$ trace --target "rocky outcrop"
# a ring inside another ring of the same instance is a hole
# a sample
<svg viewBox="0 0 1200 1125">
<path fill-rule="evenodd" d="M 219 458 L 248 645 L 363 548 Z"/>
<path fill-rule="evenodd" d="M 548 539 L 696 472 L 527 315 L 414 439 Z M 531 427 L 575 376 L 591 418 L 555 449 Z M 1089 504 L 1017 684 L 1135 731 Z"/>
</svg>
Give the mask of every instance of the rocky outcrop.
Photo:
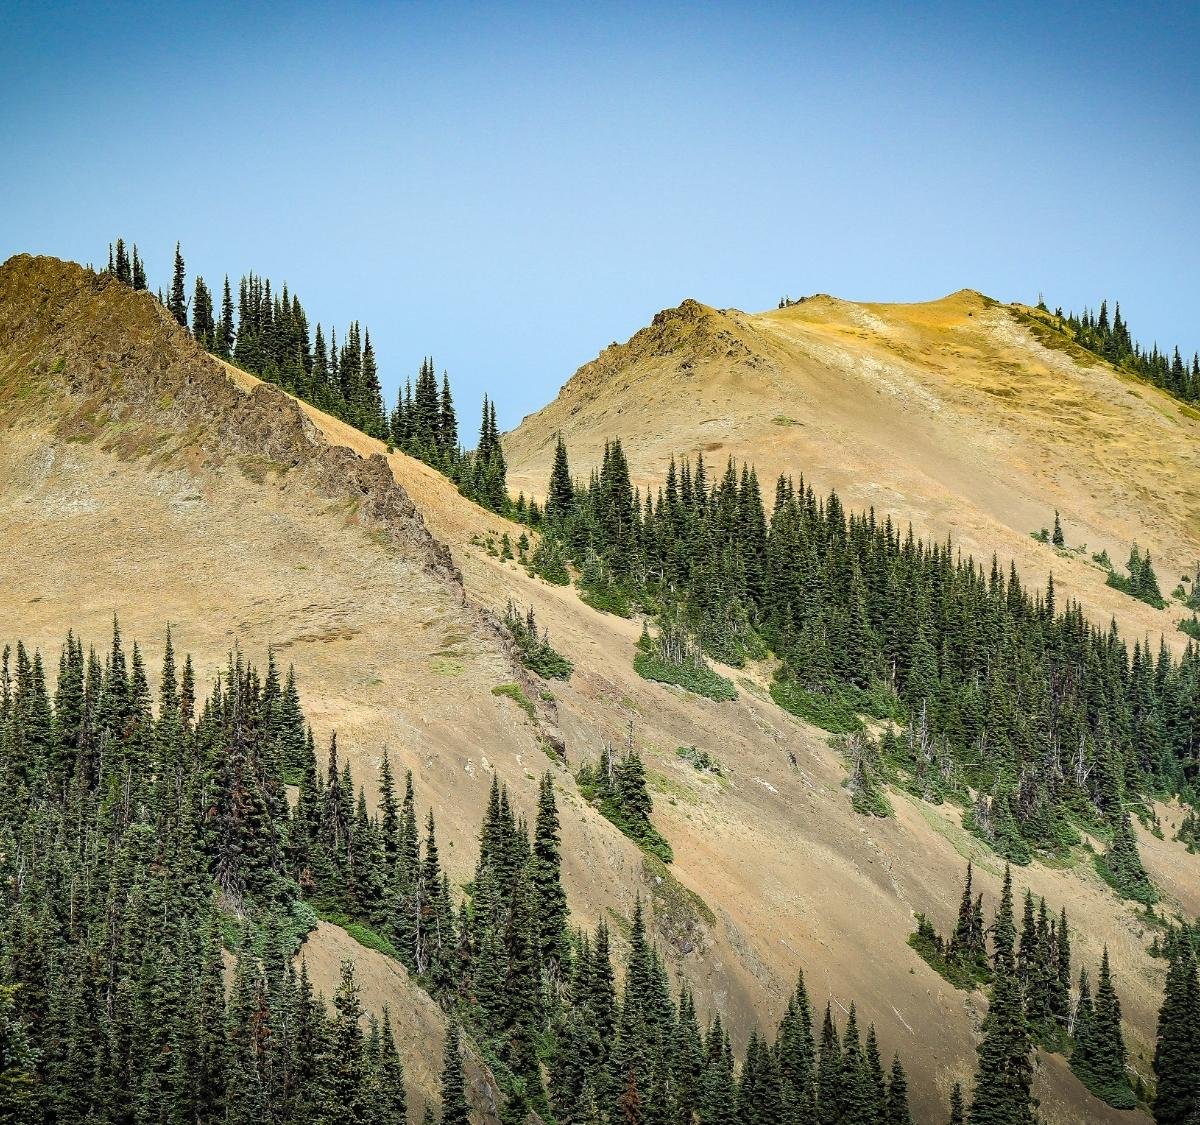
<svg viewBox="0 0 1200 1125">
<path fill-rule="evenodd" d="M 60 434 L 76 440 L 100 440 L 119 454 L 141 456 L 171 451 L 210 463 L 236 459 L 251 471 L 266 468 L 296 477 L 320 496 L 352 505 L 358 521 L 420 556 L 427 570 L 461 589 L 462 579 L 446 547 L 431 536 L 421 515 L 380 454 L 366 458 L 324 439 L 293 398 L 267 383 L 248 390 L 240 388 L 148 292 L 136 292 L 113 277 L 53 258 L 17 255 L 0 267 L 0 371 L 12 399 L 21 399 L 25 409 L 37 409 L 39 391 L 64 394 L 69 401 L 53 403 Z"/>
</svg>

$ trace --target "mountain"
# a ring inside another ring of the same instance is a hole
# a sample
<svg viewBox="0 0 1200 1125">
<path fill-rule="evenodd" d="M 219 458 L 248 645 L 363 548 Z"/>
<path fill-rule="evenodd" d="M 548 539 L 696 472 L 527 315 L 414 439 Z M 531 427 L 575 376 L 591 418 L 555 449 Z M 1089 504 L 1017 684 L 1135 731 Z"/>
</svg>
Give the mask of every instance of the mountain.
<svg viewBox="0 0 1200 1125">
<path fill-rule="evenodd" d="M 0 592 L 7 637 L 36 645 L 51 660 L 69 626 L 102 648 L 116 612 L 126 636 L 157 648 L 165 621 L 208 679 L 235 645 L 261 661 L 268 645 L 295 667 L 319 747 L 334 729 L 358 780 L 373 792 L 383 751 L 414 774 L 421 810 L 431 806 L 456 892 L 472 877 L 478 829 L 493 775 L 506 781 L 520 815 L 535 817 L 538 775 L 551 768 L 562 826 L 564 877 L 574 921 L 627 920 L 640 896 L 673 975 L 694 987 L 702 1016 L 720 1009 L 740 1050 L 754 1028 L 773 1032 L 801 966 L 815 1006 L 850 1007 L 877 1026 L 884 1055 L 903 1054 L 918 1120 L 942 1121 L 951 1082 L 971 1083 L 984 996 L 955 990 L 905 943 L 922 911 L 945 933 L 953 923 L 967 857 L 991 911 L 999 897 L 1001 862 L 962 826 L 962 810 L 894 793 L 894 818 L 857 816 L 844 789 L 846 770 L 824 733 L 784 713 L 768 696 L 769 668 L 722 669 L 739 683 L 739 699 L 722 704 L 644 680 L 631 667 L 640 625 L 587 607 L 572 588 L 548 585 L 494 549 L 523 528 L 467 502 L 440 473 L 204 354 L 151 297 L 68 263 L 19 256 L 0 268 L 0 532 L 8 557 Z M 766 477 L 786 470 L 838 488 L 851 506 L 870 502 L 943 533 L 961 506 L 958 531 L 1038 576 L 1052 561 L 1027 535 L 1062 510 L 1070 542 L 1077 526 L 1113 553 L 1134 538 L 1179 567 L 1196 544 L 1183 517 L 1138 524 L 1138 488 L 1160 491 L 1174 505 L 1196 504 L 1195 419 L 1100 367 L 1067 373 L 1069 355 L 1041 345 L 1017 315 L 967 293 L 918 311 L 884 313 L 858 329 L 849 307 L 823 298 L 758 318 L 686 304 L 581 371 L 553 404 L 510 436 L 511 490 L 543 491 L 554 432 L 567 434 L 578 471 L 609 437 L 620 436 L 643 481 L 674 451 L 752 457 Z M 1117 899 L 1087 863 L 1018 869 L 1015 884 L 1069 910 L 1076 963 L 1094 966 L 1108 944 L 1135 1070 L 1148 1076 L 1165 965 L 1147 954 L 1152 935 L 1137 909 Z M 440 1012 L 394 962 L 324 922 L 304 942 L 314 980 L 332 995 L 342 956 L 358 962 L 366 1006 L 391 1005 L 418 1103 L 434 1091 L 443 1036 Z M 582 796 L 573 773 L 631 735 L 646 764 L 655 824 L 674 849 L 669 868 L 645 855 Z M 1052 447 L 1023 391 L 1083 386 L 1099 380 L 1094 414 L 1120 421 L 1125 452 L 1086 448 L 1082 422 L 1061 423 L 1075 445 Z M 1160 803 L 1163 838 L 1136 827 L 1143 860 L 1173 910 L 1200 913 L 1200 859 L 1173 839 L 1181 808 Z M 555 647 L 576 665 L 569 682 L 541 682 L 521 668 L 497 619 L 510 599 L 533 608 Z M 1131 1120 L 1089 1096 L 1059 1056 L 1041 1053 L 1036 1086 L 1047 1122 Z M 1168 616 L 1107 589 L 1086 562 L 1054 559 L 1055 576 L 1134 632 L 1166 628 Z M 1063 474 L 1043 504 L 989 484 L 1003 449 L 1020 488 Z M 921 340 L 961 332 L 959 365 L 944 340 L 929 371 L 897 351 L 902 330 L 913 357 Z M 488 1115 L 495 1088 L 478 1059 L 469 1070 L 476 1108 Z M 700 748 L 720 762 L 721 775 L 698 771 L 676 750 Z M 1008 361 L 1009 400 L 967 384 L 999 376 Z M 996 399 L 997 439 L 983 441 L 983 402 Z M 1175 479 L 1160 488 L 1142 458 L 1174 465 Z M 1100 493 L 1082 509 L 1071 490 L 1084 478 Z M 1041 441 L 1036 468 L 1018 466 L 1018 453 Z M 495 689 L 519 684 L 529 711 Z M 983 352 L 982 337 L 1003 339 L 1006 323 L 1013 342 Z M 619 959 L 628 949 L 623 925 L 613 922 Z M 996 460 L 972 465 L 972 443 Z"/>
<path fill-rule="evenodd" d="M 820 295 L 759 315 L 711 308 L 692 300 L 662 312 L 624 344 L 614 344 L 576 372 L 553 402 L 527 418 L 505 439 L 511 489 L 539 497 L 545 490 L 558 432 L 571 450 L 573 471 L 583 477 L 600 462 L 605 440 L 621 437 L 635 483 L 659 483 L 670 457 L 703 453 L 711 472 L 720 473 L 728 457 L 754 464 L 767 491 L 779 473 L 804 477 L 821 495 L 835 488 L 849 510 L 874 509 L 937 539 L 950 535 L 961 550 L 986 563 L 994 552 L 1043 585 L 1051 570 L 1060 592 L 1078 599 L 1097 622 L 1115 616 L 1126 631 L 1183 646 L 1170 612 L 1158 612 L 1105 586 L 1106 574 L 1090 558 L 1102 550 L 1121 568 L 1134 542 L 1150 550 L 1166 586 L 1195 571 L 1200 554 L 1200 412 L 1085 351 L 1051 328 L 1037 309 L 999 303 L 972 290 L 924 304 L 862 304 Z M 1069 547 L 1085 548 L 1079 555 L 1054 554 L 1029 534 L 1050 526 L 1059 510 Z"/>
</svg>

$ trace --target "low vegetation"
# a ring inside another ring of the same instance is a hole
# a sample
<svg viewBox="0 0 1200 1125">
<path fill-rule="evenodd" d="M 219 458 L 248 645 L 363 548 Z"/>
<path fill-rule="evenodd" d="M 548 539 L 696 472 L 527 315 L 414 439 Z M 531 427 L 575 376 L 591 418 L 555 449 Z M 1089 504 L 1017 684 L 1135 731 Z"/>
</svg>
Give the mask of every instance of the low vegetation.
<svg viewBox="0 0 1200 1125">
<path fill-rule="evenodd" d="M 699 649 L 682 630 L 667 623 L 653 640 L 644 628 L 633 662 L 634 670 L 645 679 L 681 687 L 694 693 L 719 702 L 736 700 L 738 692 L 731 681 L 712 670 L 703 657 Z"/>
<path fill-rule="evenodd" d="M 1122 576 L 1111 570 L 1106 580 L 1106 584 L 1159 609 L 1165 608 L 1167 604 L 1161 593 L 1153 568 L 1150 553 L 1141 554 L 1136 543 L 1132 546 L 1127 566 L 1128 576 Z"/>
<path fill-rule="evenodd" d="M 692 766 L 696 771 L 720 777 L 725 775 L 719 761 L 707 751 L 699 749 L 694 746 L 679 746 L 676 750 L 677 757 Z"/>
<path fill-rule="evenodd" d="M 531 671 L 545 679 L 569 680 L 574 665 L 550 646 L 548 630 L 543 629 L 539 632 L 534 611 L 531 605 L 523 615 L 511 599 L 507 605 L 503 620 L 505 626 L 513 640 L 522 664 Z"/>
</svg>

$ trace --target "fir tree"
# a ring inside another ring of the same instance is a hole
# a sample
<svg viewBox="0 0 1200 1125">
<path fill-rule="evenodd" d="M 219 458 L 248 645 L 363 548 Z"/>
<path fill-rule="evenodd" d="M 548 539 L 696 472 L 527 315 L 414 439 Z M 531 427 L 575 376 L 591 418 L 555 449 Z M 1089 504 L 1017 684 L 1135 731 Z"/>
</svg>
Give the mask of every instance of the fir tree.
<svg viewBox="0 0 1200 1125">
<path fill-rule="evenodd" d="M 179 243 L 177 243 L 175 250 L 173 276 L 170 292 L 167 303 L 168 310 L 180 326 L 186 328 L 188 315 L 185 291 L 185 269 Z"/>
</svg>

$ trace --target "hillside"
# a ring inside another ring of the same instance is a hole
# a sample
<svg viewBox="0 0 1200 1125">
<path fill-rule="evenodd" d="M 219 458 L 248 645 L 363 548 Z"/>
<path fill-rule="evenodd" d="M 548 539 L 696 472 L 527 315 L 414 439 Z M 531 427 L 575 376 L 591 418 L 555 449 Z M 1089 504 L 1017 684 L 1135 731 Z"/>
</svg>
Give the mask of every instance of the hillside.
<svg viewBox="0 0 1200 1125">
<path fill-rule="evenodd" d="M 1165 591 L 1200 558 L 1200 414 L 1084 352 L 1041 324 L 1034 310 L 1000 304 L 966 289 L 938 301 L 912 305 L 859 304 L 820 295 L 786 308 L 759 314 L 714 309 L 690 300 L 658 314 L 649 326 L 579 369 L 552 403 L 524 420 L 505 440 L 512 489 L 541 496 L 549 474 L 556 432 L 562 433 L 572 455 L 572 471 L 583 478 L 600 459 L 605 439 L 621 437 L 636 483 L 658 482 L 670 456 L 702 454 L 717 473 L 729 456 L 755 463 L 766 491 L 780 473 L 804 477 L 821 493 L 836 489 L 849 509 L 874 508 L 939 539 L 949 534 L 966 554 L 1015 560 L 1023 575 L 1042 584 L 1052 569 L 1058 589 L 1078 599 L 1093 618 L 1105 625 L 1113 614 L 1132 636 L 1164 634 L 1178 648 L 1186 639 L 1173 628 L 1180 609 L 1159 613 L 1104 586 L 1104 572 L 1089 557 L 1103 549 L 1121 567 L 1134 540 L 1151 551 Z M 1070 547 L 1087 546 L 1082 556 L 1056 555 L 1029 535 L 1050 525 L 1059 509 Z"/>
<path fill-rule="evenodd" d="M 983 997 L 953 990 L 904 943 L 920 910 L 944 930 L 954 918 L 965 858 L 974 858 L 990 910 L 997 898 L 1001 864 L 961 828 L 959 811 L 896 794 L 896 818 L 870 822 L 852 812 L 842 784 L 846 771 L 820 733 L 770 703 L 762 670 L 730 671 L 743 689 L 737 702 L 722 705 L 642 680 L 630 667 L 639 625 L 588 609 L 570 588 L 550 587 L 486 550 L 486 539 L 521 530 L 463 500 L 441 474 L 202 354 L 150 297 L 52 259 L 16 258 L 0 269 L 0 527 L 9 560 L 0 589 L 7 639 L 20 635 L 52 656 L 69 625 L 102 646 L 117 612 L 127 636 L 156 643 L 164 619 L 210 675 L 234 644 L 257 657 L 271 644 L 296 668 L 319 743 L 336 727 L 357 779 L 372 789 L 383 749 L 415 775 L 420 805 L 433 804 L 445 859 L 458 886 L 471 876 L 477 827 L 494 770 L 509 784 L 519 811 L 532 818 L 538 776 L 552 761 L 562 823 L 565 881 L 577 922 L 626 916 L 640 894 L 674 971 L 695 987 L 702 1014 L 724 1010 L 740 1047 L 754 1027 L 772 1032 L 801 965 L 817 1008 L 850 1005 L 878 1027 L 883 1051 L 904 1054 L 918 1120 L 941 1120 L 950 1083 L 970 1081 Z M 1196 421 L 1168 414 L 1148 388 L 1127 388 L 1109 373 L 1098 412 L 1129 428 L 1121 446 L 1085 451 L 1076 423 L 1060 423 L 1077 444 L 1058 448 L 1014 407 L 1001 407 L 994 450 L 1022 489 L 1056 481 L 1047 499 L 994 485 L 996 469 L 971 459 L 983 427 L 982 391 L 897 354 L 933 334 L 961 331 L 963 355 L 980 344 L 975 316 L 999 339 L 1010 314 L 967 294 L 938 304 L 942 314 L 872 310 L 883 326 L 851 330 L 839 303 L 819 301 L 755 318 L 688 305 L 578 374 L 561 398 L 511 436 L 512 491 L 544 488 L 546 442 L 560 427 L 581 455 L 619 433 L 639 473 L 657 471 L 673 449 L 751 455 L 765 473 L 798 468 L 857 503 L 872 502 L 1003 554 L 1035 575 L 1050 562 L 1027 534 L 1061 507 L 1067 526 L 1120 559 L 1133 536 L 1179 566 L 1196 549 Z M 1105 943 L 1112 949 L 1134 1068 L 1147 1075 L 1165 966 L 1149 957 L 1146 925 L 1083 863 L 1018 871 L 1017 882 L 1071 913 L 1075 957 L 1094 966 Z M 369 1008 L 389 1001 L 413 1061 L 407 1071 L 419 1098 L 431 1092 L 442 1042 L 439 1015 L 392 964 L 324 924 L 308 940 L 313 979 L 330 994 L 342 955 L 359 961 Z M 620 745 L 630 722 L 649 771 L 655 822 L 675 848 L 670 871 L 648 860 L 581 798 L 571 774 L 609 741 Z M 576 671 L 569 683 L 545 685 L 525 677 L 490 619 L 511 598 L 532 606 Z M 1162 808 L 1166 840 L 1138 831 L 1144 860 L 1173 907 L 1200 913 L 1200 861 L 1170 839 L 1179 810 Z M 1037 1084 L 1047 1122 L 1135 1120 L 1090 1098 L 1057 1057 L 1042 1056 Z M 1096 612 L 1118 611 L 1133 631 L 1165 628 L 1162 615 L 1107 590 L 1085 563 L 1053 564 Z M 1065 361 L 1011 321 L 1012 353 L 1039 355 L 1041 388 L 1066 380 Z M 1192 517 L 1139 523 L 1138 491 L 1157 488 Z M 676 755 L 676 746 L 701 746 L 720 759 L 725 777 L 703 776 Z M 860 389 L 867 378 L 893 382 L 907 409 L 889 413 Z M 1142 462 L 1156 442 L 1170 462 L 1175 477 L 1160 486 Z M 524 682 L 534 719 L 491 689 Z M 980 381 L 1000 363 L 991 352 L 962 361 Z M 1085 477 L 1097 491 L 1081 512 L 1066 502 Z M 487 1107 L 488 1079 L 473 1069 L 476 1105 Z M 1124 507 L 1100 481 L 1116 472 Z M 1019 464 L 1041 436 L 1040 461 Z M 875 358 L 835 363 L 858 349 Z M 854 386 L 831 386 L 831 368 Z"/>
</svg>

